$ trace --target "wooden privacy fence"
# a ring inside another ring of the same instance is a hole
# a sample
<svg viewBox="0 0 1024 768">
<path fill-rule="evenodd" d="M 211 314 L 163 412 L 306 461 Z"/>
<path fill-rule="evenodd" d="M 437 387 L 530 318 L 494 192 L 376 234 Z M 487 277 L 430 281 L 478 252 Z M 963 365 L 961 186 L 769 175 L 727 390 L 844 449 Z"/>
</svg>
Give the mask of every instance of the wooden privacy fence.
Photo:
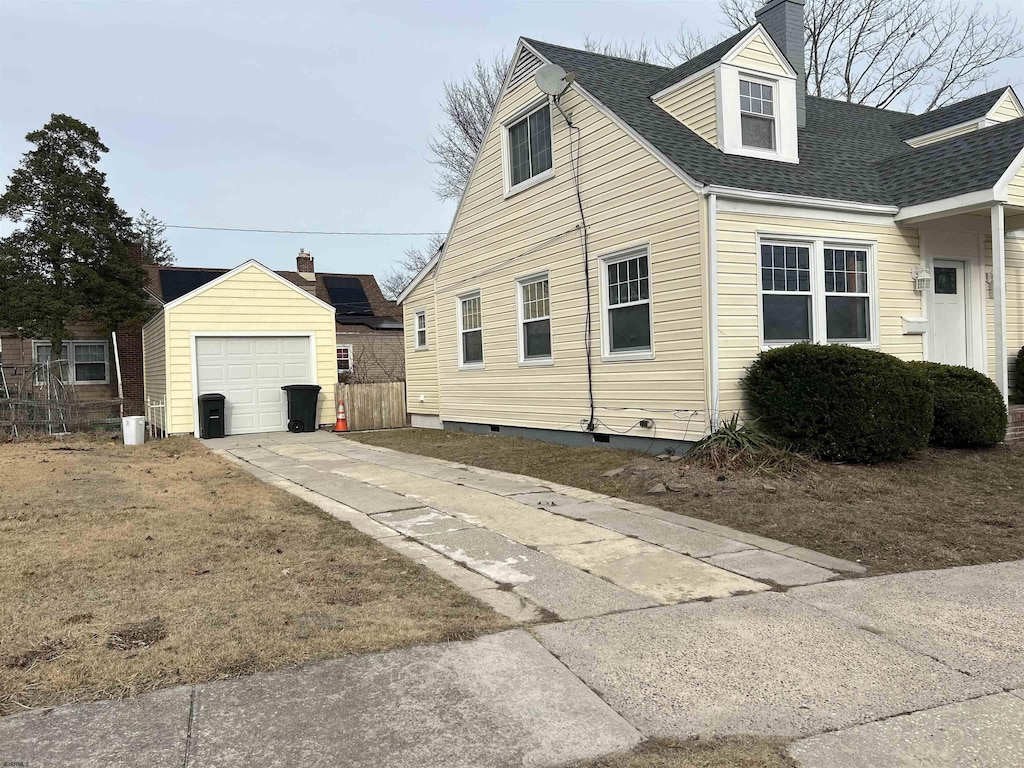
<svg viewBox="0 0 1024 768">
<path fill-rule="evenodd" d="M 349 429 L 355 431 L 406 427 L 407 423 L 405 389 L 405 381 L 392 382 L 349 384 L 337 385 L 336 390 L 336 402 L 339 396 L 344 400 Z"/>
</svg>

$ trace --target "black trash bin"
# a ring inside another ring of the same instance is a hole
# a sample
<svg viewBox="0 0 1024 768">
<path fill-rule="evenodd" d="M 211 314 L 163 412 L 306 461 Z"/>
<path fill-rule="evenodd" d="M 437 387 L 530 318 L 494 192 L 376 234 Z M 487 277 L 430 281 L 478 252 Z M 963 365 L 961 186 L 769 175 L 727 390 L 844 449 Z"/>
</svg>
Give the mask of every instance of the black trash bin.
<svg viewBox="0 0 1024 768">
<path fill-rule="evenodd" d="M 317 401 L 321 387 L 317 385 L 286 385 L 281 388 L 287 393 L 288 409 L 288 430 L 294 433 L 315 432 L 317 424 Z"/>
<path fill-rule="evenodd" d="M 207 393 L 199 396 L 200 422 L 200 437 L 204 439 L 215 438 L 221 438 L 225 436 L 225 395 L 218 393 Z"/>
</svg>

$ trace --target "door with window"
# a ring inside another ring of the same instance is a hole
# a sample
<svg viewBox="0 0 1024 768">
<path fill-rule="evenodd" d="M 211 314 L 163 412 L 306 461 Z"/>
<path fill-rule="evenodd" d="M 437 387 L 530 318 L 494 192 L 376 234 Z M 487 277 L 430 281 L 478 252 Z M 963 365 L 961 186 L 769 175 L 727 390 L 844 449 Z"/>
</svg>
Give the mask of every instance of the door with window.
<svg viewBox="0 0 1024 768">
<path fill-rule="evenodd" d="M 944 364 L 967 366 L 968 356 L 966 262 L 955 260 L 935 260 L 933 264 L 932 299 L 932 360 Z"/>
</svg>

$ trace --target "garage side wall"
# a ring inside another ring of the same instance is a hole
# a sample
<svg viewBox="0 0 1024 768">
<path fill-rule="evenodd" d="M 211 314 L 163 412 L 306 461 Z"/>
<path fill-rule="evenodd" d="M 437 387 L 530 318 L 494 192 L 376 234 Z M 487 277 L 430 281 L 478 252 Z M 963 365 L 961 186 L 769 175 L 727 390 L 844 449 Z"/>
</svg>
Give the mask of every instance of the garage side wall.
<svg viewBox="0 0 1024 768">
<path fill-rule="evenodd" d="M 162 400 L 167 403 L 166 328 L 163 309 L 142 327 L 144 392 L 146 397 L 152 400 Z M 166 430 L 166 416 L 164 410 L 156 409 L 153 413 L 154 424 L 162 430 Z"/>
<path fill-rule="evenodd" d="M 315 302 L 253 265 L 174 307 L 166 309 L 169 422 L 168 433 L 193 433 L 196 395 L 193 391 L 193 368 L 191 338 L 193 333 L 262 334 L 298 332 L 313 333 L 316 359 L 317 382 L 323 389 L 320 401 L 320 423 L 327 424 L 335 421 L 334 386 L 336 379 L 335 320 L 333 311 Z"/>
</svg>

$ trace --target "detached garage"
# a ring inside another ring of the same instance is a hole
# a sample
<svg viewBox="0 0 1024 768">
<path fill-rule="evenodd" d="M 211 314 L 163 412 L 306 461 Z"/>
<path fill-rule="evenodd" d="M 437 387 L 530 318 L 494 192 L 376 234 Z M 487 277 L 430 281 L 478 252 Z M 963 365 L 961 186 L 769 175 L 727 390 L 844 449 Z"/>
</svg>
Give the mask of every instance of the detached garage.
<svg viewBox="0 0 1024 768">
<path fill-rule="evenodd" d="M 335 308 L 255 261 L 251 261 L 211 279 L 200 270 L 182 273 L 178 287 L 164 286 L 163 295 L 175 289 L 182 294 L 167 302 L 143 328 L 143 364 L 147 399 L 163 402 L 163 408 L 152 410 L 151 419 L 167 434 L 199 433 L 198 395 L 217 393 L 225 395 L 225 432 L 230 435 L 287 430 L 287 403 L 282 386 L 293 384 L 318 384 L 322 389 L 318 404 L 320 424 L 332 424 L 335 418 L 334 389 L 336 378 Z"/>
</svg>

